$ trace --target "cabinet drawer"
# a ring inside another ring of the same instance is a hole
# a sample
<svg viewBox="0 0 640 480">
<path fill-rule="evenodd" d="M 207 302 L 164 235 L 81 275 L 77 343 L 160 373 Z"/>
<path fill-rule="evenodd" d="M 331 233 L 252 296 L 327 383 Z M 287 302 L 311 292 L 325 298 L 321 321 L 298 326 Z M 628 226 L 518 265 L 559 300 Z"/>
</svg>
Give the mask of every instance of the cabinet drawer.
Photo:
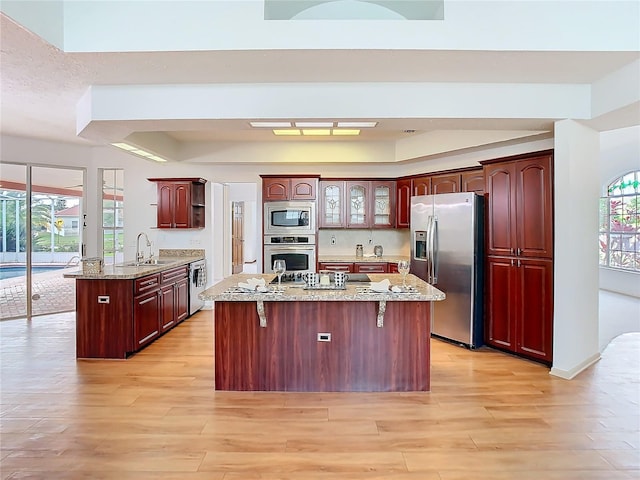
<svg viewBox="0 0 640 480">
<path fill-rule="evenodd" d="M 355 263 L 354 267 L 354 273 L 387 273 L 387 263 L 385 262 L 375 263 L 370 262 L 366 263 Z"/>
<path fill-rule="evenodd" d="M 152 291 L 159 288 L 160 282 L 160 274 L 155 274 L 135 279 L 134 290 L 136 295 Z"/>
<path fill-rule="evenodd" d="M 321 262 L 319 265 L 319 270 L 340 271 L 347 272 L 349 273 L 354 271 L 352 263 L 329 263 Z"/>
<path fill-rule="evenodd" d="M 187 265 L 185 265 L 180 267 L 174 268 L 170 270 L 164 271 L 160 273 L 161 277 L 161 284 L 174 283 L 180 279 L 188 277 L 188 269 Z"/>
</svg>

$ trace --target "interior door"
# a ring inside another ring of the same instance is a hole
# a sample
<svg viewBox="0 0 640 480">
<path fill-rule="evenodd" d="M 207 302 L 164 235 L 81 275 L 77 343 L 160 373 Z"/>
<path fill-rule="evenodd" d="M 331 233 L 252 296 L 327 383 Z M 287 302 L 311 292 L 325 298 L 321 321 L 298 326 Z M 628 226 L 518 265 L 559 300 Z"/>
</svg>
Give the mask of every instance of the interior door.
<svg viewBox="0 0 640 480">
<path fill-rule="evenodd" d="M 244 202 L 241 201 L 237 202 L 232 202 L 232 274 L 240 273 L 243 271 L 244 263 L 244 253 L 243 249 L 244 243 Z"/>
</svg>

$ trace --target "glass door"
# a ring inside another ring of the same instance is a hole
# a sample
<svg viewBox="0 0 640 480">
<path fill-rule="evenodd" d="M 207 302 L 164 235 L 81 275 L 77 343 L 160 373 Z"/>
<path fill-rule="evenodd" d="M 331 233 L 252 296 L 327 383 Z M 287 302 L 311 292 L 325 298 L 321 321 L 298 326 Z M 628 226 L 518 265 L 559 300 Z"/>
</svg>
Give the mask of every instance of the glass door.
<svg viewBox="0 0 640 480">
<path fill-rule="evenodd" d="M 75 310 L 75 280 L 62 277 L 65 270 L 80 268 L 83 232 L 83 198 L 84 170 L 78 169 L 7 164 L 3 164 L 0 176 L 1 213 L 2 247 L 0 262 L 1 281 L 0 290 L 0 319 L 19 318 Z"/>
<path fill-rule="evenodd" d="M 27 167 L 23 165 L 2 164 L 0 172 L 0 225 L 1 233 L 0 260 L 0 320 L 27 316 L 27 296 L 28 292 L 27 283 L 26 257 L 28 233 L 27 212 Z"/>
</svg>

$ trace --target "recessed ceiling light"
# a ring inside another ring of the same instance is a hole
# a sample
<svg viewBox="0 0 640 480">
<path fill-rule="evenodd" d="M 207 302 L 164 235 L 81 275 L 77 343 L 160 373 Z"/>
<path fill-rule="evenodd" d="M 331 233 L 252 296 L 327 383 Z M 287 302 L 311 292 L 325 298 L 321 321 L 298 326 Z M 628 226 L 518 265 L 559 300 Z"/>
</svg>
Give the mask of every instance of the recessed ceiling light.
<svg viewBox="0 0 640 480">
<path fill-rule="evenodd" d="M 378 122 L 337 122 L 337 126 L 339 127 L 354 128 L 371 128 L 376 127 Z"/>
<path fill-rule="evenodd" d="M 159 162 L 166 162 L 167 160 L 147 151 L 141 149 L 135 146 L 120 142 L 121 143 L 112 143 L 111 145 L 124 150 L 128 152 L 144 158 L 153 160 Z"/>
<path fill-rule="evenodd" d="M 298 129 L 274 129 L 273 132 L 275 135 L 284 136 L 297 136 L 301 135 L 300 130 Z"/>
<path fill-rule="evenodd" d="M 358 129 L 333 129 L 332 135 L 337 136 L 356 136 L 360 134 L 360 130 Z"/>
<path fill-rule="evenodd" d="M 330 136 L 331 134 L 331 130 L 329 129 L 303 129 L 302 131 L 303 135 L 308 136 Z"/>
<path fill-rule="evenodd" d="M 127 151 L 131 151 L 136 149 L 136 147 L 129 145 L 125 143 L 113 143 L 112 145 L 116 147 Z"/>
<path fill-rule="evenodd" d="M 249 122 L 251 126 L 255 128 L 287 128 L 292 126 L 291 122 L 275 121 L 269 121 L 261 122 L 258 121 L 254 122 Z"/>
<path fill-rule="evenodd" d="M 334 122 L 295 122 L 295 126 L 301 128 L 330 128 L 334 126 Z"/>
</svg>

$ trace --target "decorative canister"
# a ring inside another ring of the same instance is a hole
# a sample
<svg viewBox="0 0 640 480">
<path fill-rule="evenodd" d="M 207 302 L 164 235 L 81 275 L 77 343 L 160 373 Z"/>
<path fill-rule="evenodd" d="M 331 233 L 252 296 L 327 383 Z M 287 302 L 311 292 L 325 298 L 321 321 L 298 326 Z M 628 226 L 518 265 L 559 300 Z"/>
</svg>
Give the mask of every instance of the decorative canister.
<svg viewBox="0 0 640 480">
<path fill-rule="evenodd" d="M 98 257 L 93 258 L 84 258 L 82 261 L 82 269 L 84 274 L 97 274 L 102 272 L 103 262 L 102 258 Z"/>
<path fill-rule="evenodd" d="M 357 244 L 356 247 L 356 258 L 362 258 L 363 256 L 363 245 L 361 244 Z"/>
<path fill-rule="evenodd" d="M 376 257 L 382 257 L 383 253 L 383 247 L 380 245 L 375 245 L 374 248 L 374 253 Z"/>
</svg>

